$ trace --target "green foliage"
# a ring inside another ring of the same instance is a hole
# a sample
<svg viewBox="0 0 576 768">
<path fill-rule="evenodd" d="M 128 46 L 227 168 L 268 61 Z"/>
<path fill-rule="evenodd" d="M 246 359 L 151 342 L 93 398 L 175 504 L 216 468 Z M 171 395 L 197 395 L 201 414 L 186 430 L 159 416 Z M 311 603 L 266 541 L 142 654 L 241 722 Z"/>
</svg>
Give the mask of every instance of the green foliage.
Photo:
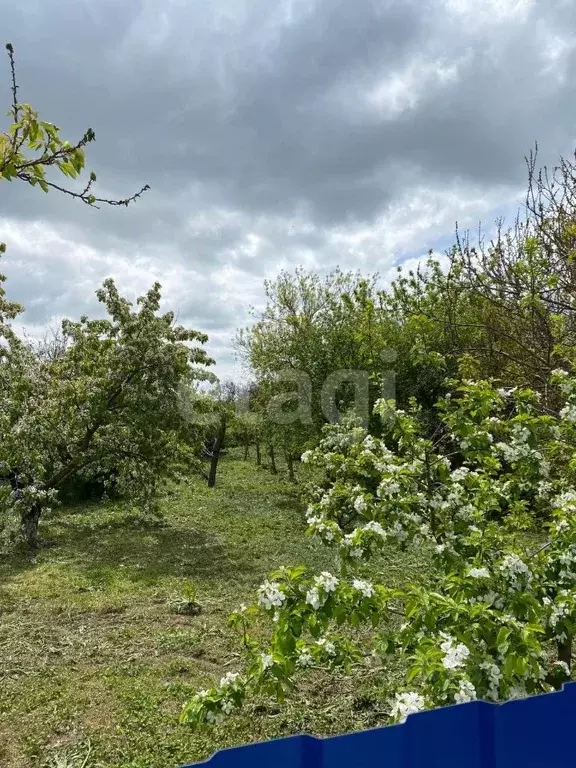
<svg viewBox="0 0 576 768">
<path fill-rule="evenodd" d="M 372 376 L 370 387 L 372 404 L 380 393 L 382 320 L 377 317 L 374 307 L 375 295 L 374 278 L 365 279 L 356 274 L 334 270 L 324 279 L 299 269 L 293 274 L 282 272 L 276 281 L 265 283 L 267 305 L 260 319 L 251 327 L 238 333 L 237 344 L 254 374 L 259 388 L 259 408 L 282 441 L 300 451 L 306 443 L 318 436 L 327 419 L 322 406 L 322 387 L 331 374 L 344 369 L 367 370 Z M 337 393 L 339 403 L 344 411 L 351 404 L 351 393 L 344 384 Z M 283 418 L 286 412 L 294 411 L 299 404 L 303 411 L 297 419 Z"/>
<path fill-rule="evenodd" d="M 549 384 L 563 394 L 565 403 L 558 416 L 538 413 L 539 394 L 531 390 L 496 390 L 488 380 L 449 381 L 450 392 L 436 406 L 443 429 L 435 442 L 423 433 L 416 404 L 410 414 L 380 400 L 375 409 L 384 419 L 383 438 L 375 438 L 351 420 L 327 428 L 319 447 L 302 457 L 323 472 L 325 481 L 312 490 L 307 514 L 310 532 L 336 553 L 337 576 L 327 570 L 311 576 L 305 568 L 284 568 L 272 573 L 259 589 L 257 605 L 232 616 L 233 624 L 242 628 L 246 657 L 245 671 L 228 675 L 215 687 L 196 695 L 182 713 L 183 722 L 216 723 L 243 706 L 245 698 L 256 693 L 274 694 L 281 702 L 293 687 L 295 671 L 311 666 L 348 672 L 353 665 L 376 666 L 385 677 L 391 656 L 407 663 L 406 683 L 397 687 L 389 706 L 389 717 L 394 720 L 430 705 L 465 702 L 480 696 L 497 701 L 551 689 L 570 677 L 572 639 L 576 628 L 576 489 L 572 446 L 576 437 L 576 380 L 560 369 Z M 431 585 L 400 588 L 376 582 L 371 565 L 385 545 L 403 550 L 428 551 L 436 566 Z M 271 617 L 271 640 L 264 650 L 251 638 L 248 618 L 260 613 Z M 533 536 L 527 539 L 522 530 L 528 520 Z M 400 615 L 403 623 L 399 628 L 393 618 Z"/>
<path fill-rule="evenodd" d="M 169 602 L 169 606 L 172 612 L 182 615 L 197 615 L 201 612 L 202 608 L 197 599 L 197 592 L 195 586 L 189 583 L 190 584 L 186 584 L 182 594 L 171 597 Z"/>
</svg>

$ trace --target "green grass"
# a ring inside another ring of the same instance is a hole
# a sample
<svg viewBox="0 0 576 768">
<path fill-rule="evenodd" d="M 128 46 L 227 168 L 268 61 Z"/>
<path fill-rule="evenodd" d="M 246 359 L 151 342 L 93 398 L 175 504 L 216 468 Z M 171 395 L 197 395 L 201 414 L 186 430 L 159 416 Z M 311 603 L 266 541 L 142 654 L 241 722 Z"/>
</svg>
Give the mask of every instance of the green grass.
<svg viewBox="0 0 576 768">
<path fill-rule="evenodd" d="M 226 623 L 227 614 L 241 602 L 252 602 L 255 588 L 271 569 L 283 564 L 304 563 L 317 570 L 330 565 L 330 553 L 304 536 L 305 522 L 293 485 L 250 463 L 230 458 L 223 462 L 217 488 L 210 490 L 200 481 L 192 481 L 164 498 L 165 526 L 153 528 L 124 513 L 117 505 L 87 505 L 59 510 L 44 526 L 41 535 L 51 543 L 36 554 L 11 554 L 0 561 L 0 765 L 4 768 L 167 768 L 204 759 L 221 747 L 305 731 L 326 735 L 379 724 L 383 716 L 382 681 L 354 678 L 329 681 L 317 673 L 304 678 L 294 696 L 282 708 L 267 700 L 252 702 L 245 712 L 215 730 L 196 732 L 177 723 L 181 707 L 199 687 L 205 687 L 228 670 L 241 666 L 240 643 Z M 418 577 L 422 567 L 414 560 L 388 555 L 382 560 L 383 579 L 396 583 Z M 177 615 L 170 607 L 171 598 L 183 595 L 187 583 L 193 583 L 203 610 L 198 616 Z"/>
</svg>

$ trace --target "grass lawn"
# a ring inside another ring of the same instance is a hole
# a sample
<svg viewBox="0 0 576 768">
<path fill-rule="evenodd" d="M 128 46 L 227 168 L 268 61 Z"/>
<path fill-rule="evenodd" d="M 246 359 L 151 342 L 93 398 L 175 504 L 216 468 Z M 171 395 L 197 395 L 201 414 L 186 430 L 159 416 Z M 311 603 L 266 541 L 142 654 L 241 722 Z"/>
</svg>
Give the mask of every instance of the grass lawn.
<svg viewBox="0 0 576 768">
<path fill-rule="evenodd" d="M 385 685 L 380 681 L 355 678 L 332 680 L 314 672 L 304 679 L 296 693 L 282 708 L 267 700 L 252 702 L 243 714 L 210 731 L 196 732 L 177 723 L 181 707 L 199 687 L 205 687 L 225 672 L 241 666 L 240 643 L 226 622 L 227 614 L 241 602 L 253 602 L 254 590 L 271 569 L 280 565 L 305 563 L 317 570 L 330 566 L 330 553 L 304 536 L 305 523 L 295 491 L 281 472 L 277 477 L 249 462 L 229 458 L 223 461 L 217 488 L 210 490 L 198 480 L 164 498 L 165 527 L 146 527 L 112 504 L 60 509 L 43 527 L 41 535 L 52 543 L 35 554 L 13 554 L 0 559 L 0 765 L 5 768 L 169 768 L 204 759 L 221 747 L 306 731 L 323 735 L 376 725 L 384 720 Z M 412 557 L 383 556 L 382 567 L 387 584 L 419 578 L 422 568 Z M 170 597 L 182 595 L 188 582 L 195 585 L 203 609 L 199 616 L 181 616 L 170 611 Z"/>
</svg>

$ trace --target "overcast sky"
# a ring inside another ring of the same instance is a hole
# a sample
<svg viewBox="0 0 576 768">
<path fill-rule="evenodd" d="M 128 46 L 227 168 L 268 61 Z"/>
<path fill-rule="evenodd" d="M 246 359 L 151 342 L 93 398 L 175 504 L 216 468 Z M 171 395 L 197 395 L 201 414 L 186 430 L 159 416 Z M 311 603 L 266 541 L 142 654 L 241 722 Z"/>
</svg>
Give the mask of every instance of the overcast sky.
<svg viewBox="0 0 576 768">
<path fill-rule="evenodd" d="M 576 107 L 576 16 L 572 0 L 149 0 L 0 0 L 3 35 L 15 45 L 21 97 L 75 140 L 90 125 L 98 141 L 89 148 L 88 165 L 98 172 L 100 194 L 124 197 L 147 182 L 153 188 L 132 208 L 92 210 L 80 203 L 14 183 L 0 184 L 0 239 L 7 243 L 8 296 L 27 306 L 22 322 L 33 334 L 52 318 L 97 312 L 96 288 L 112 274 L 121 292 L 133 299 L 157 279 L 163 284 L 164 308 L 176 310 L 181 321 L 210 334 L 209 350 L 218 362 L 216 372 L 223 377 L 235 372 L 231 342 L 236 328 L 249 323 L 249 305 L 262 305 L 262 280 L 299 264 L 324 272 L 336 265 L 389 275 L 392 265 L 450 245 L 456 220 L 463 226 L 491 225 L 500 212 L 510 213 L 522 197 L 525 178 L 524 156 L 538 139 L 543 162 L 574 151 Z M 1 94 L 6 110 L 10 104 L 8 59 L 4 60 Z"/>
</svg>

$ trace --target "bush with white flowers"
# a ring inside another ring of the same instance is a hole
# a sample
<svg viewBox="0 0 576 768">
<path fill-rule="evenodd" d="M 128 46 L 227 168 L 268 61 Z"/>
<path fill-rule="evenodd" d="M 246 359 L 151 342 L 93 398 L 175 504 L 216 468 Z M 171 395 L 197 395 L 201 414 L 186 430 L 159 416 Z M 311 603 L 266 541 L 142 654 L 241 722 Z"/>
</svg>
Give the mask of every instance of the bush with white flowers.
<svg viewBox="0 0 576 768">
<path fill-rule="evenodd" d="M 543 412 L 537 393 L 527 389 L 497 390 L 490 381 L 452 381 L 450 394 L 436 405 L 440 423 L 434 438 L 425 437 L 415 404 L 406 413 L 383 401 L 374 410 L 383 417 L 384 435 L 376 439 L 350 420 L 327 427 L 321 444 L 304 458 L 321 472 L 324 481 L 309 491 L 308 532 L 334 551 L 334 573 L 309 574 L 304 567 L 279 569 L 260 587 L 257 604 L 232 614 L 231 623 L 241 631 L 246 651 L 246 667 L 230 687 L 219 685 L 194 697 L 185 707 L 181 720 L 197 724 L 213 722 L 241 707 L 249 694 L 274 694 L 281 700 L 294 685 L 298 668 L 350 669 L 352 665 L 369 665 L 392 686 L 391 661 L 404 660 L 406 681 L 390 693 L 389 721 L 401 721 L 410 713 L 429 707 L 480 699 L 499 701 L 554 689 L 570 677 L 576 618 L 576 423 L 571 416 L 576 408 L 576 380 L 563 371 L 555 371 L 550 382 L 567 400 L 558 415 Z M 416 548 L 433 562 L 432 574 L 427 584 L 395 588 L 376 582 L 372 560 L 386 548 Z M 262 612 L 271 619 L 271 640 L 265 649 L 250 633 L 251 618 Z M 363 627 L 363 634 L 347 631 Z"/>
</svg>

